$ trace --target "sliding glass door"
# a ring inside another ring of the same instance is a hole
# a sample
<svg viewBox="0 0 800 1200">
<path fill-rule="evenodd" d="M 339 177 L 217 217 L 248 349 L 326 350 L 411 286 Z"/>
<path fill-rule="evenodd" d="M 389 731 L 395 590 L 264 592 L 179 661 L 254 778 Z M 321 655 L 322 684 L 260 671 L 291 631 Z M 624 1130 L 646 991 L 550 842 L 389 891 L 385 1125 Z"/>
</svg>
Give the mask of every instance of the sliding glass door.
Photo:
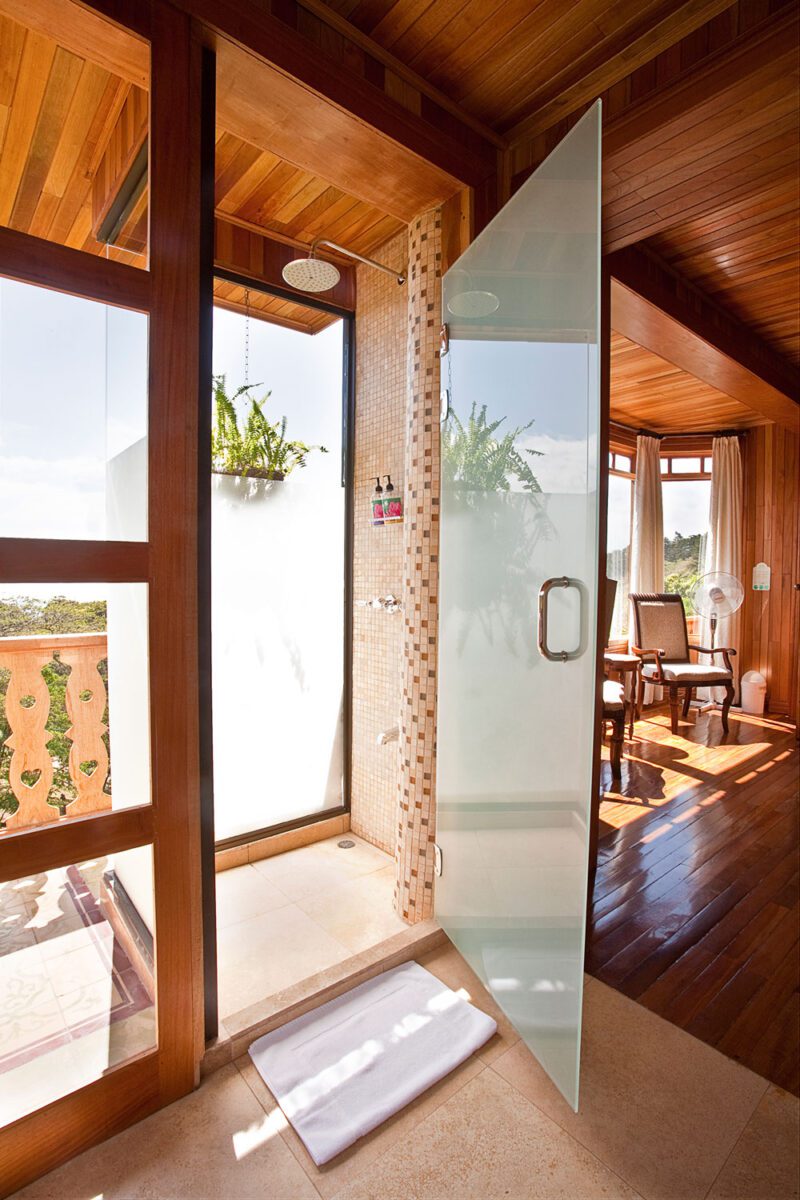
<svg viewBox="0 0 800 1200">
<path fill-rule="evenodd" d="M 213 65 L 193 38 L 189 18 L 158 0 L 127 7 L 134 29 L 123 28 L 86 7 L 56 0 L 46 11 L 20 5 L 17 20 L 3 18 L 3 56 L 10 78 L 6 148 L 0 167 L 0 617 L 0 1186 L 5 1195 L 77 1152 L 193 1089 L 202 1048 L 196 590 L 197 424 L 201 206 L 198 99 Z M 107 217 L 125 188 L 124 162 L 143 161 L 146 187 L 104 241 Z"/>
<path fill-rule="evenodd" d="M 349 389 L 345 366 L 349 359 L 349 319 L 220 279 L 214 318 L 214 375 L 211 496 L 211 611 L 215 835 L 218 847 L 343 811 L 347 801 L 345 748 L 349 690 L 349 645 L 346 598 L 349 573 L 347 532 Z M 236 441 L 249 425 L 260 432 L 243 451 Z"/>
<path fill-rule="evenodd" d="M 437 827 L 441 874 L 436 883 L 436 913 L 445 930 L 482 978 L 569 1102 L 577 1106 L 588 856 L 595 729 L 599 463 L 600 109 L 599 102 L 566 137 L 448 272 L 442 287 L 450 350 L 442 358 L 442 494 Z"/>
</svg>

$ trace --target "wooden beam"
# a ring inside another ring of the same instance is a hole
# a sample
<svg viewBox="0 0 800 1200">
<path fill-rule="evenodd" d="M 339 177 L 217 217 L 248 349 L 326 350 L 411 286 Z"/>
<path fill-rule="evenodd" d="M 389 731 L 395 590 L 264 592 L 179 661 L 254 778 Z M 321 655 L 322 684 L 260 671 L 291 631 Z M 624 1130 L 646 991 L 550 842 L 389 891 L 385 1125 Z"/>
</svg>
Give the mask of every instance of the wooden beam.
<svg viewBox="0 0 800 1200">
<path fill-rule="evenodd" d="M 800 393 L 800 374 L 766 347 L 756 336 L 650 252 L 631 247 L 607 257 L 612 279 L 612 327 L 618 332 L 764 416 L 797 432 L 800 410 L 796 398 Z"/>
<path fill-rule="evenodd" d="M 0 538 L 0 581 L 11 582 L 67 584 L 89 580 L 93 582 L 147 582 L 149 551 L 147 543 L 112 541 Z"/>
<path fill-rule="evenodd" d="M 406 222 L 420 212 L 443 203 L 463 185 L 478 185 L 495 171 L 497 144 L 474 129 L 474 121 L 463 120 L 425 95 L 424 116 L 399 103 L 382 88 L 320 48 L 267 9 L 242 0 L 179 0 L 179 7 L 202 26 L 206 42 L 218 56 L 218 118 L 222 129 L 273 153 Z M 65 48 L 100 65 L 140 87 L 149 87 L 149 46 L 73 0 L 0 0 L 0 12 L 52 38 Z M 121 0 L 96 0 L 95 8 L 114 17 L 121 5 Z"/>
<path fill-rule="evenodd" d="M 248 53 L 265 66 L 269 64 L 286 79 L 333 106 L 462 183 L 476 184 L 494 169 L 496 146 L 448 114 L 448 121 L 426 120 L 391 98 L 383 90 L 347 68 L 343 62 L 326 53 L 264 7 L 249 0 L 178 0 L 178 5 L 191 14 L 212 37 L 219 61 L 219 82 L 226 85 L 229 70 L 243 69 L 246 81 L 250 74 L 240 56 L 227 53 L 237 48 Z M 319 128 L 326 145 L 337 154 L 347 154 L 347 146 L 329 141 L 323 125 Z M 244 90 L 248 109 L 256 100 Z M 263 92 L 259 100 L 263 99 L 271 93 Z"/>
<path fill-rule="evenodd" d="M 552 97 L 540 105 L 536 111 L 513 127 L 507 135 L 512 146 L 533 137 L 549 128 L 584 105 L 591 103 L 603 92 L 712 19 L 731 6 L 732 0 L 688 0 L 674 11 L 594 69 L 587 70 L 576 83 L 561 88 L 558 77 L 553 81 Z M 569 73 L 574 75 L 574 64 L 570 64 Z"/>
<path fill-rule="evenodd" d="M 154 817 L 151 804 L 109 812 L 92 814 L 59 820 L 55 819 L 52 824 L 6 832 L 0 838 L 0 883 L 64 866 L 79 863 L 150 843 L 153 838 Z"/>
<path fill-rule="evenodd" d="M 467 154 L 460 162 L 457 154 L 436 150 L 437 135 L 431 130 L 419 137 L 418 118 L 397 105 L 396 121 L 380 120 L 384 104 L 376 88 L 370 105 L 357 99 L 369 84 L 359 80 L 349 101 L 344 78 L 336 89 L 327 77 L 317 79 L 318 86 L 337 93 L 341 104 L 331 103 L 329 99 L 219 35 L 210 38 L 218 57 L 218 120 L 221 127 L 241 139 L 268 151 L 406 223 L 421 212 L 440 205 L 464 185 L 456 171 L 474 177 Z M 355 110 L 371 111 L 372 123 L 345 109 L 349 102 Z"/>
<path fill-rule="evenodd" d="M 0 13 L 26 27 L 52 39 L 61 47 L 82 58 L 86 58 L 126 81 L 141 88 L 148 88 L 150 79 L 150 48 L 145 40 L 122 28 L 74 0 L 0 0 Z M 140 5 L 139 9 L 146 10 L 147 5 Z"/>
<path fill-rule="evenodd" d="M 0 227 L 0 275 L 10 278 L 119 307 L 145 312 L 149 311 L 151 296 L 151 279 L 148 272 L 121 262 L 106 259 L 4 227 Z"/>
</svg>

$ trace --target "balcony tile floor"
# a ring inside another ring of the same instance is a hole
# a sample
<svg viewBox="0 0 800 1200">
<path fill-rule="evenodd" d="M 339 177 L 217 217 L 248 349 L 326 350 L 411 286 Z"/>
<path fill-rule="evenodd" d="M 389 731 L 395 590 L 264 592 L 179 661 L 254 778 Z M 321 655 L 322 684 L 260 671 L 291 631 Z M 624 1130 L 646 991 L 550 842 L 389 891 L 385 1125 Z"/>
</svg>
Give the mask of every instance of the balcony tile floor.
<svg viewBox="0 0 800 1200">
<path fill-rule="evenodd" d="M 253 863 L 219 872 L 216 877 L 217 903 L 219 1010 L 222 1020 L 407 929 L 393 909 L 394 870 L 390 856 L 349 832 Z M 338 848 L 341 840 L 354 841 L 352 849 Z"/>
<path fill-rule="evenodd" d="M 98 904 L 101 877 L 108 864 L 103 858 L 91 862 L 32 875 L 0 885 L 0 1125 L 9 1122 L 98 1077 L 109 1067 L 155 1045 L 155 1014 L 152 1002 Z"/>
<path fill-rule="evenodd" d="M 585 1009 L 581 1112 L 574 1115 L 505 1020 L 491 1044 L 397 1115 L 324 1168 L 316 1168 L 246 1056 L 207 1077 L 199 1090 L 17 1193 L 17 1200 L 153 1200 L 209 1200 L 213 1198 L 296 1200 L 581 1200 L 790 1200 L 798 1196 L 798 1100 L 601 983 L 588 978 Z M 457 951 L 447 945 L 421 958 L 424 965 L 451 986 L 463 987 L 477 1006 L 496 1013 L 493 1002 Z"/>
</svg>

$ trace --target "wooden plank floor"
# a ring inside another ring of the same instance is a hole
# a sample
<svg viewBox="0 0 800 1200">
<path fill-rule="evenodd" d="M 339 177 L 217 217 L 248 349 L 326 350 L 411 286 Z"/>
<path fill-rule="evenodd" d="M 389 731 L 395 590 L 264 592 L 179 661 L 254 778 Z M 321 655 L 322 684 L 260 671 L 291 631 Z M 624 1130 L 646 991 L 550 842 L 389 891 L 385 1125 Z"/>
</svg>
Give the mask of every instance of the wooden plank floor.
<svg viewBox="0 0 800 1200">
<path fill-rule="evenodd" d="M 633 741 L 626 741 L 621 784 L 613 785 L 608 762 L 604 762 L 599 853 L 589 937 L 588 968 L 594 976 L 786 1089 L 800 1095 L 800 929 L 798 835 L 798 746 L 792 724 L 731 713 L 729 738 L 723 741 L 719 713 L 693 710 L 674 737 L 670 734 L 668 710 L 652 709 L 636 724 Z"/>
</svg>

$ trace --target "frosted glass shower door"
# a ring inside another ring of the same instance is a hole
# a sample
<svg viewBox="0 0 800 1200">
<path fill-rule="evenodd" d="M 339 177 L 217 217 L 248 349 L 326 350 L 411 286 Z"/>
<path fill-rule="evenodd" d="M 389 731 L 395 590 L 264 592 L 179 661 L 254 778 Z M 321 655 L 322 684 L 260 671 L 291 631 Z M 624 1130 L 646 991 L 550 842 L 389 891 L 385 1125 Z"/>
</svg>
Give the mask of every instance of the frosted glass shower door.
<svg viewBox="0 0 800 1200">
<path fill-rule="evenodd" d="M 449 349 L 442 359 L 442 492 L 437 829 L 441 874 L 436 881 L 436 916 L 571 1104 L 577 1108 L 594 730 L 598 533 L 600 217 L 600 106 L 599 101 L 528 180 L 444 277 L 443 318 L 448 324 Z"/>
</svg>

